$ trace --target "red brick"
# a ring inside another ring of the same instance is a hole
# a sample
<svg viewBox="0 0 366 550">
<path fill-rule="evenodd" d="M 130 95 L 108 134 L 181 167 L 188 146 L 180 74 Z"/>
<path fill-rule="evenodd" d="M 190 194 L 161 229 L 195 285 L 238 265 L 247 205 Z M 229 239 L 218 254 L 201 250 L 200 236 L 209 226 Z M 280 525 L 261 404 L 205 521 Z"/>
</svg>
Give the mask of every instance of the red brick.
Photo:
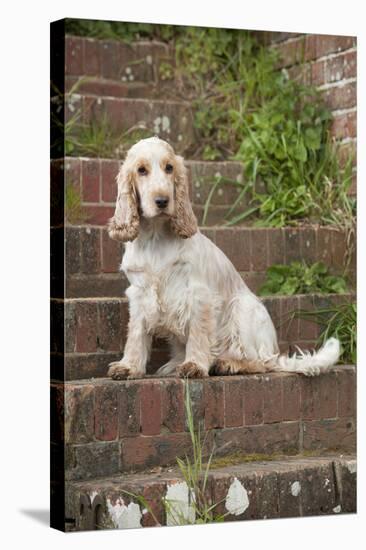
<svg viewBox="0 0 366 550">
<path fill-rule="evenodd" d="M 332 238 L 332 230 L 326 227 L 320 226 L 317 231 L 317 257 L 318 261 L 323 261 L 327 265 L 331 265 L 332 259 L 332 248 L 331 244 Z"/>
<path fill-rule="evenodd" d="M 215 435 L 216 448 L 218 454 L 229 454 L 237 452 L 245 454 L 262 454 L 284 453 L 293 454 L 299 452 L 300 443 L 299 438 L 300 433 L 299 422 L 282 422 L 271 424 L 256 425 L 247 427 L 228 428 L 217 431 Z"/>
<path fill-rule="evenodd" d="M 95 225 L 100 225 L 105 226 L 108 222 L 111 217 L 113 217 L 115 208 L 111 206 L 95 206 L 87 205 L 83 207 L 83 212 L 84 210 L 88 223 Z"/>
<path fill-rule="evenodd" d="M 324 61 L 317 61 L 310 65 L 311 77 L 311 84 L 318 86 L 322 85 L 326 82 L 327 82 L 325 74 L 326 66 L 326 62 Z"/>
<path fill-rule="evenodd" d="M 356 38 L 349 36 L 323 35 L 312 35 L 316 37 L 316 52 L 314 56 L 318 58 L 326 55 L 332 53 L 338 52 L 352 48 L 356 45 Z"/>
<path fill-rule="evenodd" d="M 225 427 L 236 427 L 243 426 L 243 419 L 244 413 L 243 408 L 244 386 L 240 378 L 232 377 L 225 380 Z"/>
<path fill-rule="evenodd" d="M 319 326 L 314 320 L 303 318 L 301 318 L 300 322 L 299 335 L 302 340 L 308 341 L 312 341 L 316 340 L 319 334 Z M 309 311 L 314 311 L 314 302 L 312 296 L 299 296 L 299 306 L 300 310 Z"/>
<path fill-rule="evenodd" d="M 85 202 L 94 202 L 98 203 L 100 200 L 100 164 L 99 160 L 95 159 L 89 159 L 87 160 L 83 160 L 81 165 L 82 171 L 82 200 Z"/>
<path fill-rule="evenodd" d="M 100 42 L 98 40 L 88 39 L 84 39 L 84 74 L 90 76 L 99 76 L 101 73 L 100 46 Z"/>
<path fill-rule="evenodd" d="M 266 275 L 265 272 L 244 272 L 246 273 L 241 273 L 241 275 L 245 283 L 249 288 L 250 290 L 256 294 L 258 294 L 258 292 L 261 287 L 264 283 L 266 279 Z"/>
<path fill-rule="evenodd" d="M 319 407 L 319 414 L 320 418 L 324 419 L 329 418 L 333 418 L 337 417 L 337 378 L 335 372 L 330 372 L 323 375 L 318 378 L 320 400 Z"/>
<path fill-rule="evenodd" d="M 65 170 L 65 181 L 66 185 L 71 184 L 80 195 L 81 193 L 81 164 L 80 159 L 67 157 L 64 162 Z"/>
<path fill-rule="evenodd" d="M 307 59 L 305 57 L 306 40 L 305 36 L 301 36 L 294 41 L 281 43 L 275 46 L 275 49 L 278 51 L 280 58 L 278 63 L 278 67 L 286 67 L 300 63 Z"/>
<path fill-rule="evenodd" d="M 101 253 L 100 230 L 94 228 L 86 227 L 84 228 L 80 228 L 79 232 L 80 238 L 80 271 L 85 274 L 100 273 L 101 267 Z"/>
<path fill-rule="evenodd" d="M 185 433 L 173 434 L 154 436 L 142 436 L 126 438 L 122 439 L 122 464 L 124 470 L 139 470 L 160 465 L 176 464 L 176 457 L 184 458 L 185 454 L 190 452 L 190 439 L 189 434 Z"/>
<path fill-rule="evenodd" d="M 117 194 L 117 187 L 116 178 L 119 170 L 120 164 L 118 161 L 111 161 L 103 160 L 101 163 L 101 175 L 102 197 L 103 202 L 110 202 L 114 204 L 116 200 Z"/>
<path fill-rule="evenodd" d="M 264 423 L 272 423 L 282 421 L 284 416 L 283 409 L 282 377 L 282 375 L 264 376 L 263 389 L 264 410 L 263 419 Z"/>
<path fill-rule="evenodd" d="M 352 82 L 344 85 L 334 86 L 328 89 L 323 91 L 323 97 L 328 108 L 332 110 L 343 109 L 347 109 L 356 106 L 357 102 L 357 96 L 356 98 L 357 91 L 356 86 L 356 82 Z"/>
<path fill-rule="evenodd" d="M 271 265 L 276 264 L 280 264 L 284 263 L 285 259 L 284 250 L 285 250 L 284 243 L 284 231 L 281 229 L 267 229 L 268 239 L 268 264 Z"/>
<path fill-rule="evenodd" d="M 296 375 L 283 375 L 282 378 L 283 406 L 283 420 L 287 421 L 296 420 L 300 420 L 301 404 L 301 392 L 300 388 L 301 384 L 299 377 Z"/>
<path fill-rule="evenodd" d="M 342 370 L 342 367 L 339 367 L 337 374 L 338 400 L 338 417 L 354 417 L 356 414 L 356 377 L 355 373 L 350 370 L 346 369 Z"/>
<path fill-rule="evenodd" d="M 77 323 L 76 330 L 76 352 L 92 352 L 97 351 L 97 306 L 96 302 L 78 302 L 76 305 L 76 319 Z"/>
<path fill-rule="evenodd" d="M 122 351 L 127 329 L 127 319 L 122 319 L 122 314 L 123 310 L 121 300 L 108 300 L 103 302 L 98 302 L 98 349 L 105 351 Z"/>
<path fill-rule="evenodd" d="M 300 232 L 300 255 L 301 259 L 307 262 L 312 263 L 316 260 L 316 231 L 314 227 L 303 227 Z"/>
<path fill-rule="evenodd" d="M 140 392 L 141 400 L 141 429 L 143 435 L 156 435 L 160 434 L 162 419 L 162 398 L 161 385 L 160 381 L 149 381 L 142 384 Z"/>
<path fill-rule="evenodd" d="M 64 416 L 65 426 L 65 443 L 85 443 L 93 440 L 94 424 L 94 389 L 92 385 L 75 386 L 73 385 L 65 385 L 65 412 Z"/>
<path fill-rule="evenodd" d="M 95 436 L 97 440 L 110 441 L 117 439 L 118 435 L 118 387 L 112 383 L 110 385 L 102 386 L 96 386 L 95 391 L 95 410 L 94 414 L 95 430 Z"/>
<path fill-rule="evenodd" d="M 120 59 L 120 52 L 119 43 L 116 41 L 104 41 L 100 43 L 101 66 L 101 74 L 104 78 L 119 79 Z"/>
<path fill-rule="evenodd" d="M 344 54 L 342 57 L 343 57 L 343 78 L 352 78 L 357 76 L 357 53 L 358 52 L 355 51 Z"/>
<path fill-rule="evenodd" d="M 287 296 L 281 298 L 281 318 L 280 337 L 280 341 L 286 341 L 292 343 L 296 343 L 299 337 L 299 319 L 295 314 L 298 312 L 299 306 L 298 296 Z"/>
<path fill-rule="evenodd" d="M 185 418 L 184 395 L 184 383 L 180 380 L 164 380 L 162 383 L 162 425 L 170 431 L 173 432 L 185 432 Z"/>
<path fill-rule="evenodd" d="M 72 75 L 82 75 L 84 71 L 83 66 L 83 39 L 76 37 L 67 37 L 65 43 L 65 73 Z"/>
<path fill-rule="evenodd" d="M 102 271 L 105 273 L 118 273 L 122 259 L 123 251 L 123 245 L 121 242 L 111 239 L 108 234 L 106 230 L 102 230 Z"/>
<path fill-rule="evenodd" d="M 224 407 L 224 382 L 221 380 L 209 379 L 204 381 L 204 392 L 205 414 L 205 429 L 209 429 L 221 427 L 225 426 Z"/>
<path fill-rule="evenodd" d="M 257 425 L 263 423 L 264 406 L 263 399 L 264 401 L 263 392 L 263 377 L 257 376 L 246 376 L 243 378 L 244 392 L 244 420 L 245 426 Z"/>
<path fill-rule="evenodd" d="M 265 271 L 269 265 L 268 258 L 268 252 L 267 231 L 266 229 L 256 230 L 253 234 L 251 241 L 251 271 Z"/>
<path fill-rule="evenodd" d="M 345 79 L 356 77 L 357 71 L 357 55 L 356 51 L 347 53 L 328 59 L 324 62 L 325 66 L 324 75 L 324 82 L 327 83 L 339 81 Z"/>
<path fill-rule="evenodd" d="M 335 116 L 331 125 L 331 134 L 337 139 L 352 137 L 356 137 L 357 133 L 357 116 L 356 111 L 351 112 Z"/>
<path fill-rule="evenodd" d="M 281 322 L 281 301 L 280 301 L 277 296 L 276 298 L 268 298 L 262 299 L 262 301 L 269 313 L 277 332 L 279 330 Z"/>
<path fill-rule="evenodd" d="M 284 228 L 285 253 L 285 263 L 287 264 L 293 261 L 301 259 L 300 255 L 301 245 L 301 230 L 294 228 Z"/>
<path fill-rule="evenodd" d="M 310 378 L 303 378 L 301 386 L 302 414 L 302 418 L 306 420 L 314 420 L 330 418 L 335 418 L 337 415 L 337 396 L 336 377 L 334 372 L 328 374 L 324 374 L 320 377 Z"/>
<path fill-rule="evenodd" d="M 356 446 L 356 429 L 354 419 L 340 418 L 342 419 L 332 419 L 307 421 L 303 423 L 304 434 L 303 437 L 303 446 L 304 450 L 317 450 L 324 449 L 348 451 L 354 451 Z"/>
<path fill-rule="evenodd" d="M 339 230 L 334 230 L 332 233 L 332 267 L 333 267 L 341 271 L 344 269 L 346 253 L 348 248 L 347 237 L 343 231 Z"/>
<path fill-rule="evenodd" d="M 141 416 L 140 409 L 140 404 L 141 400 L 140 395 L 141 384 L 134 381 L 127 381 L 119 386 L 118 401 L 119 432 L 119 436 L 134 435 L 140 433 Z"/>
<path fill-rule="evenodd" d="M 242 227 L 240 231 L 233 229 L 218 229 L 216 232 L 216 243 L 219 248 L 224 251 L 227 256 L 233 263 L 238 271 L 250 271 L 251 267 L 250 259 L 251 243 L 252 230 L 248 228 L 245 231 Z"/>
</svg>

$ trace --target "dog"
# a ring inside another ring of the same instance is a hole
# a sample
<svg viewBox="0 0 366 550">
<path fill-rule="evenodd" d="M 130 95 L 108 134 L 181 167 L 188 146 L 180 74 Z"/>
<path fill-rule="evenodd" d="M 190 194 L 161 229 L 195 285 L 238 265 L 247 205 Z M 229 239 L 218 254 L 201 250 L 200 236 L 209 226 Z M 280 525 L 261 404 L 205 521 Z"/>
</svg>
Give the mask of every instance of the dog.
<svg viewBox="0 0 366 550">
<path fill-rule="evenodd" d="M 280 354 L 275 329 L 269 314 L 262 302 L 251 292 L 224 253 L 199 230 L 189 197 L 187 172 L 182 156 L 176 155 L 170 144 L 156 137 L 141 140 L 130 148 L 117 177 L 118 193 L 114 215 L 108 223 L 109 237 L 126 243 L 121 268 L 130 283 L 127 293 L 130 315 L 127 338 L 122 359 L 109 365 L 108 376 L 114 379 L 128 379 L 144 377 L 154 335 L 168 339 L 172 358 L 157 371 L 157 375 L 202 378 L 210 374 L 223 375 L 274 372 L 294 372 L 310 376 L 319 375 L 337 362 L 340 354 L 340 342 L 332 337 L 315 353 L 300 351 L 292 356 Z"/>
</svg>

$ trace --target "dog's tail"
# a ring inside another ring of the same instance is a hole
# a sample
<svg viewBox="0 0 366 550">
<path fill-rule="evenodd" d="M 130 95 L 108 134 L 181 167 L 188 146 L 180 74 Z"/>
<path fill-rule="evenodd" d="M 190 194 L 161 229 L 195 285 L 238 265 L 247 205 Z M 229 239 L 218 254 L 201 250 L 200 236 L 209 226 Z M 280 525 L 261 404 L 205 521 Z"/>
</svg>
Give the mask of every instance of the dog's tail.
<svg viewBox="0 0 366 550">
<path fill-rule="evenodd" d="M 327 371 L 328 368 L 334 365 L 338 362 L 341 352 L 339 340 L 333 337 L 326 341 L 322 347 L 319 350 L 312 353 L 308 351 L 303 351 L 299 349 L 298 353 L 291 356 L 280 355 L 276 360 L 271 370 L 275 371 L 299 373 L 308 376 L 315 376 Z"/>
</svg>

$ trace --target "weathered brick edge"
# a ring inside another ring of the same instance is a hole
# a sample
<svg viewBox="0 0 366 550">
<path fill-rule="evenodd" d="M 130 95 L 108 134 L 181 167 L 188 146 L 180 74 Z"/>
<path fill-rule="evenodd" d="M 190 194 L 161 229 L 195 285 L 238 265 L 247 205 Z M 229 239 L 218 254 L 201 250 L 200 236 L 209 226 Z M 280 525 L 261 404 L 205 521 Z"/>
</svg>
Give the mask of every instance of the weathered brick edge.
<svg viewBox="0 0 366 550">
<path fill-rule="evenodd" d="M 345 258 L 348 246 L 346 233 L 334 227 L 309 225 L 296 228 L 225 228 L 221 227 L 201 229 L 202 233 L 215 243 L 228 257 L 252 290 L 256 292 L 264 281 L 267 268 L 276 263 L 288 264 L 293 261 L 303 260 L 309 263 L 323 261 L 334 274 L 343 273 Z M 120 296 L 127 287 L 127 282 L 123 274 L 118 273 L 123 254 L 123 247 L 121 243 L 110 239 L 104 227 L 86 226 L 68 227 L 66 229 L 66 274 L 67 278 L 66 295 L 71 298 L 78 297 Z M 351 257 L 349 268 L 350 279 L 354 281 L 356 270 L 356 252 Z M 58 233 L 63 234 L 62 227 L 51 231 L 51 237 L 54 241 L 59 238 Z"/>
<path fill-rule="evenodd" d="M 356 447 L 356 375 L 354 366 L 340 366 L 315 379 L 287 374 L 276 374 L 211 378 L 189 382 L 195 421 L 200 421 L 207 432 L 206 452 L 210 452 L 214 444 L 216 456 L 238 452 L 246 454 L 259 453 L 271 454 L 276 453 L 292 454 L 323 449 L 351 451 Z M 52 441 L 62 450 L 65 443 L 66 478 L 77 480 L 113 475 L 121 472 L 136 471 L 160 465 L 174 464 L 177 456 L 181 456 L 190 451 L 190 442 L 186 424 L 184 404 L 184 380 L 172 378 L 115 382 L 108 379 L 53 385 L 52 403 L 55 408 Z"/>
<path fill-rule="evenodd" d="M 158 84 L 161 80 L 159 69 L 160 64 L 174 61 L 170 47 L 166 43 L 155 41 L 140 41 L 129 44 L 115 40 L 104 40 L 66 35 L 65 44 L 66 51 L 65 60 L 65 71 L 68 76 L 85 76 L 117 81 L 125 85 L 137 82 L 143 82 L 151 84 Z"/>
<path fill-rule="evenodd" d="M 218 505 L 213 509 L 215 514 L 225 514 L 225 521 L 240 521 L 244 520 L 312 516 L 356 512 L 356 461 L 354 455 L 343 457 L 335 456 L 278 460 L 265 463 L 243 464 L 212 471 L 208 478 L 206 496 L 209 503 Z M 118 521 L 114 511 L 135 501 L 140 507 L 140 527 L 156 526 L 156 519 L 161 526 L 167 524 L 163 501 L 169 487 L 181 482 L 181 478 L 175 472 L 162 474 L 158 477 L 154 474 L 130 476 L 85 482 L 77 482 L 69 483 L 67 492 L 68 530 L 74 531 L 100 529 L 127 528 L 128 521 Z M 226 499 L 233 482 L 241 484 L 248 497 L 247 507 L 243 512 L 229 513 L 225 505 Z M 144 497 L 148 504 L 148 511 L 138 501 L 124 492 Z"/>
<path fill-rule="evenodd" d="M 52 377 L 57 380 L 70 380 L 106 376 L 109 362 L 120 359 L 124 348 L 128 323 L 128 306 L 126 298 L 111 298 L 91 299 L 51 300 L 52 326 L 65 322 L 65 333 L 59 331 L 58 338 L 54 338 L 52 348 Z M 295 351 L 295 344 L 303 349 L 311 349 L 318 347 L 316 343 L 320 333 L 320 326 L 314 321 L 294 316 L 296 312 L 331 308 L 355 299 L 353 294 L 344 295 L 314 295 L 280 296 L 264 298 L 263 301 L 269 312 L 276 328 L 281 352 Z M 154 339 L 151 358 L 147 368 L 148 375 L 154 373 L 158 367 L 165 363 L 170 356 L 166 340 Z"/>
</svg>

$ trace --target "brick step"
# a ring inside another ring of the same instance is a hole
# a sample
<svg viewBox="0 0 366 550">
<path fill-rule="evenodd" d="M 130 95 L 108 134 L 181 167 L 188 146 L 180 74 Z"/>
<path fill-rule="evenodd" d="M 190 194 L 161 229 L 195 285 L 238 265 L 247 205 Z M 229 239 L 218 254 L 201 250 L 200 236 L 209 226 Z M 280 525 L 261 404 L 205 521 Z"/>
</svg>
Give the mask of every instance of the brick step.
<svg viewBox="0 0 366 550">
<path fill-rule="evenodd" d="M 71 36 L 66 36 L 65 45 L 66 50 L 65 71 L 67 79 L 92 77 L 95 82 L 104 80 L 119 83 L 126 89 L 130 86 L 131 90 L 136 82 L 145 85 L 147 92 L 148 88 L 152 94 L 157 93 L 159 89 L 164 88 L 171 81 L 171 76 L 166 69 L 174 67 L 174 56 L 171 49 L 167 44 L 157 41 L 142 41 L 129 43 L 113 40 L 102 40 L 90 38 Z M 106 94 L 113 96 L 120 90 L 106 88 L 101 95 L 105 95 L 105 90 L 111 93 Z"/>
<path fill-rule="evenodd" d="M 65 315 L 65 346 L 62 333 L 60 339 L 53 342 L 52 353 L 52 378 L 59 380 L 63 379 L 72 380 L 106 376 L 109 362 L 121 359 L 125 342 L 128 320 L 128 306 L 126 298 L 90 298 L 84 299 L 55 300 L 51 301 L 53 323 L 62 323 L 62 316 Z M 271 316 L 277 331 L 281 351 L 285 352 L 297 345 L 305 349 L 311 349 L 317 346 L 316 342 L 320 331 L 319 325 L 314 322 L 294 317 L 296 311 L 328 308 L 355 298 L 352 294 L 344 295 L 306 295 L 265 297 L 263 301 Z M 169 359 L 169 351 L 166 341 L 156 339 L 153 344 L 152 354 L 147 371 L 150 375 Z"/>
<path fill-rule="evenodd" d="M 51 165 L 54 187 L 62 192 L 62 199 L 64 185 L 72 185 L 76 194 L 80 197 L 82 208 L 78 216 L 85 222 L 97 225 L 104 225 L 113 212 L 117 193 L 116 178 L 121 162 L 113 159 L 80 158 L 66 157 L 65 159 L 53 160 Z M 191 161 L 185 161 L 188 170 L 191 200 L 197 212 L 199 221 L 202 220 L 202 212 L 213 184 L 220 178 L 222 182 L 212 196 L 210 211 L 220 212 L 218 221 L 222 222 L 231 205 L 235 202 L 242 188 L 239 184 L 243 182 L 243 167 L 241 163 L 232 161 L 221 162 Z M 52 218 L 53 225 L 57 225 L 62 222 L 62 211 L 56 204 Z M 240 212 L 249 205 L 249 196 L 245 194 L 238 204 Z M 70 215 L 71 222 L 75 224 L 75 215 Z"/>
<path fill-rule="evenodd" d="M 133 129 L 143 128 L 148 135 L 158 135 L 163 139 L 168 140 L 177 152 L 185 152 L 195 141 L 192 110 L 189 102 L 172 100 L 105 97 L 78 93 L 66 94 L 65 101 L 65 119 L 67 123 L 79 115 L 78 121 L 69 128 L 69 136 L 78 136 L 80 132 L 78 125 L 83 124 L 89 125 L 93 122 L 97 124 L 107 124 L 111 133 L 117 136 L 121 135 L 121 141 L 125 147 L 131 141 L 130 145 L 136 142 L 136 137 L 131 133 Z"/>
<path fill-rule="evenodd" d="M 265 279 L 266 270 L 273 264 L 288 264 L 295 260 L 311 263 L 322 260 L 329 268 L 331 273 L 342 273 L 344 269 L 344 259 L 347 248 L 346 234 L 335 227 L 310 225 L 291 228 L 273 228 L 237 227 L 231 228 L 223 227 L 201 228 L 202 232 L 209 238 L 226 254 L 253 292 L 257 292 Z M 83 225 L 79 226 L 69 226 L 65 229 L 67 277 L 66 284 L 66 297 L 92 297 L 121 296 L 127 286 L 127 280 L 119 270 L 124 248 L 122 243 L 109 238 L 106 227 Z M 63 247 L 64 229 L 60 227 L 52 229 L 51 234 L 54 250 Z M 54 297 L 62 296 L 64 288 L 62 281 L 57 285 L 57 280 Z M 350 281 L 355 273 L 355 256 L 350 264 Z M 111 215 L 115 208 L 109 206 Z M 55 273 L 63 273 L 54 269 Z"/>
<path fill-rule="evenodd" d="M 184 386 L 189 384 L 194 419 L 205 433 L 204 455 L 208 456 L 214 447 L 216 458 L 258 454 L 272 455 L 278 453 L 287 455 L 328 450 L 343 452 L 354 451 L 356 442 L 355 395 L 356 371 L 354 366 L 339 366 L 318 377 L 309 378 L 294 374 L 239 375 L 186 381 L 176 378 L 147 378 L 138 380 L 118 381 L 103 379 L 76 381 L 51 385 L 52 417 L 52 440 L 55 452 L 66 444 L 65 467 L 67 480 L 84 480 L 176 464 L 176 457 L 190 454 L 191 444 L 187 426 L 184 402 Z"/>
<path fill-rule="evenodd" d="M 270 461 L 246 462 L 212 469 L 208 477 L 206 497 L 215 506 L 214 514 L 225 514 L 225 521 L 235 521 L 259 519 L 328 515 L 356 512 L 356 488 L 357 468 L 355 455 L 330 454 L 310 457 L 304 456 L 274 459 Z M 163 498 L 170 500 L 174 511 L 189 510 L 188 488 L 179 471 L 175 468 L 158 473 L 136 474 L 110 477 L 98 480 L 68 483 L 66 503 L 67 530 L 74 531 L 139 527 L 176 524 L 172 516 L 163 505 Z M 186 523 L 193 522 L 195 514 L 192 508 L 191 515 L 185 514 Z M 148 509 L 144 508 L 136 497 L 143 497 L 148 504 Z M 137 496 L 128 496 L 125 491 Z"/>
<path fill-rule="evenodd" d="M 100 77 L 84 76 L 79 77 L 66 75 L 65 80 L 65 91 L 69 93 L 72 92 L 97 96 L 121 98 L 158 99 L 162 99 L 162 94 L 167 95 L 162 84 L 158 86 L 143 82 L 128 82 L 109 79 Z"/>
</svg>

